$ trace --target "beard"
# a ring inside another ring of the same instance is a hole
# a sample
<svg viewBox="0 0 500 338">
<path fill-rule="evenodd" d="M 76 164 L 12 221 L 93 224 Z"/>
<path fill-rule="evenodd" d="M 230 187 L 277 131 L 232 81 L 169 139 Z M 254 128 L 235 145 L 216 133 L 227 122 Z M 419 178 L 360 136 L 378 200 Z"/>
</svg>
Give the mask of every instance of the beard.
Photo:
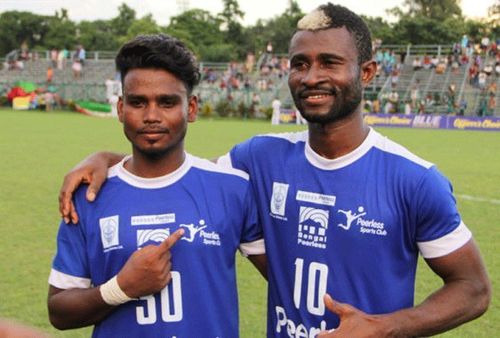
<svg viewBox="0 0 500 338">
<path fill-rule="evenodd" d="M 139 155 L 143 158 L 153 162 L 163 159 L 171 153 L 175 151 L 180 147 L 183 147 L 183 143 L 185 136 L 187 132 L 187 128 L 183 128 L 185 129 L 173 133 L 169 132 L 170 135 L 174 134 L 172 139 L 171 139 L 165 144 L 156 147 L 147 145 L 140 142 L 136 142 L 127 132 L 125 132 L 126 136 L 131 143 L 134 151 L 134 156 Z"/>
<path fill-rule="evenodd" d="M 292 94 L 294 102 L 302 117 L 310 123 L 315 123 L 323 125 L 341 120 L 355 113 L 362 100 L 362 93 L 363 89 L 358 75 L 349 85 L 343 87 L 335 86 L 332 88 L 328 88 L 328 90 L 335 99 L 328 112 L 324 113 L 310 112 L 301 104 L 301 94 L 304 90 L 304 89 L 296 91 Z M 308 88 L 305 90 L 315 90 L 313 89 L 326 90 L 320 87 L 318 88 Z"/>
</svg>

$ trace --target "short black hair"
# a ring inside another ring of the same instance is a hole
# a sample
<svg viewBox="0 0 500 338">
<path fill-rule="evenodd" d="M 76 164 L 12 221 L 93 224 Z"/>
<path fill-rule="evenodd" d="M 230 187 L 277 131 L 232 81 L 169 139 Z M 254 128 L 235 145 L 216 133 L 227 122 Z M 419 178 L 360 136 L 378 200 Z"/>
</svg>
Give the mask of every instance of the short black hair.
<svg viewBox="0 0 500 338">
<path fill-rule="evenodd" d="M 190 96 L 193 89 L 200 81 L 200 71 L 194 55 L 181 41 L 173 37 L 163 34 L 156 34 L 154 35 L 140 35 L 126 43 L 121 47 L 115 59 L 116 68 L 120 72 L 121 76 L 122 84 L 126 75 L 130 70 L 135 69 L 155 68 L 162 69 L 171 73 L 184 83 Z"/>
<path fill-rule="evenodd" d="M 353 35 L 358 53 L 358 62 L 361 64 L 372 59 L 372 42 L 370 30 L 365 22 L 361 17 L 345 7 L 327 2 L 329 3 L 319 6 L 315 11 L 321 11 L 327 17 L 327 21 L 324 25 L 320 24 L 317 29 L 322 30 L 333 28 L 339 28 L 344 27 Z"/>
</svg>

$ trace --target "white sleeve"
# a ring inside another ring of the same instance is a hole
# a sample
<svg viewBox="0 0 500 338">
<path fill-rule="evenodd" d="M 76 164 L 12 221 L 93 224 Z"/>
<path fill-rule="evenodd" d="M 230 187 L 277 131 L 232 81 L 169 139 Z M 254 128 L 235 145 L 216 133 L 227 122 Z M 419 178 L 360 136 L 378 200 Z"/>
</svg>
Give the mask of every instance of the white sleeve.
<svg viewBox="0 0 500 338">
<path fill-rule="evenodd" d="M 263 238 L 262 238 L 252 242 L 242 243 L 240 243 L 239 249 L 241 253 L 244 257 L 247 257 L 252 255 L 256 255 L 265 254 L 265 243 Z"/>
</svg>

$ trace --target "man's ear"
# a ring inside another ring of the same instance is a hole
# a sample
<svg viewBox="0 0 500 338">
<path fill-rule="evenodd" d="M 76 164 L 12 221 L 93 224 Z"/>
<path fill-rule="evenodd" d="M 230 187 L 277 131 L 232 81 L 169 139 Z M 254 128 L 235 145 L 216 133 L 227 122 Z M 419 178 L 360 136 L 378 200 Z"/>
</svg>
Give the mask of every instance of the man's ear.
<svg viewBox="0 0 500 338">
<path fill-rule="evenodd" d="M 188 119 L 187 117 L 188 122 L 192 122 L 196 121 L 197 116 L 199 107 L 198 106 L 198 97 L 195 95 L 190 95 L 188 99 Z"/>
<path fill-rule="evenodd" d="M 361 72 L 361 79 L 363 86 L 364 87 L 365 87 L 372 81 L 375 76 L 377 69 L 377 65 L 375 61 L 374 60 L 370 60 L 363 63 L 360 70 Z"/>
<path fill-rule="evenodd" d="M 117 103 L 117 112 L 119 120 L 119 121 L 123 123 L 123 107 L 124 101 L 123 103 L 123 98 L 124 97 L 120 96 Z"/>
</svg>

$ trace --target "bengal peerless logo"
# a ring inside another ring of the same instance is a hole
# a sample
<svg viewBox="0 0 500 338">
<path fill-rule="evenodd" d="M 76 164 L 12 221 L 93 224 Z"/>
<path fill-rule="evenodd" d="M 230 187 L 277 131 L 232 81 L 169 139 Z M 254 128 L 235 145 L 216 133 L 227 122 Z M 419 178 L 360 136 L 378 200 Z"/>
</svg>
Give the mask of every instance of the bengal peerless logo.
<svg viewBox="0 0 500 338">
<path fill-rule="evenodd" d="M 329 214 L 329 210 L 301 206 L 299 214 L 298 237 L 298 244 L 305 246 L 326 249 L 327 237 L 326 232 L 328 228 Z"/>
</svg>

